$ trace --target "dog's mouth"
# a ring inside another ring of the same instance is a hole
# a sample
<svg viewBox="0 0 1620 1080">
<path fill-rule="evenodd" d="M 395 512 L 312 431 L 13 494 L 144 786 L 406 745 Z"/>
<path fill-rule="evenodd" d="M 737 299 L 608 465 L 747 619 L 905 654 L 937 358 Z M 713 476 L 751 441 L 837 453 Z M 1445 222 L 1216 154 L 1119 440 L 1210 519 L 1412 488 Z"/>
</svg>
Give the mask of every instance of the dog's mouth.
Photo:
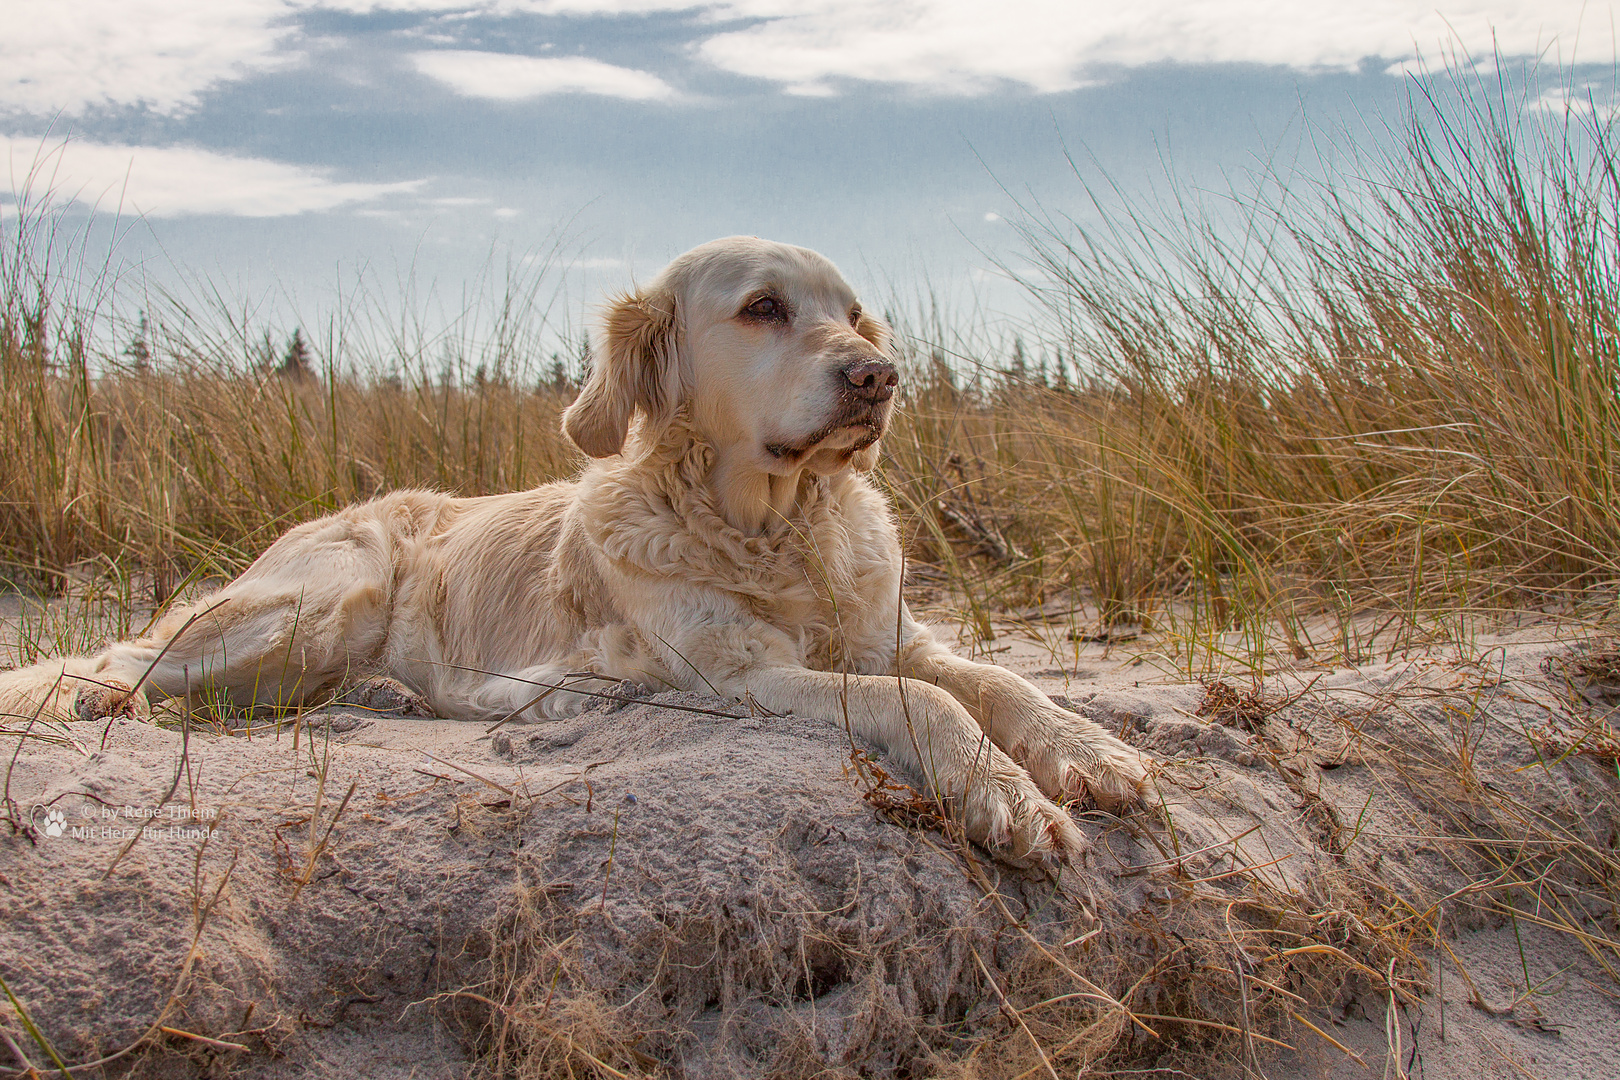
<svg viewBox="0 0 1620 1080">
<path fill-rule="evenodd" d="M 846 415 L 832 421 L 807 437 L 790 442 L 770 442 L 765 445 L 766 452 L 779 461 L 791 463 L 804 458 L 819 449 L 835 450 L 845 458 L 867 448 L 880 440 L 886 427 L 887 411 L 882 409 L 868 409 L 855 416 Z M 847 439 L 838 439 L 835 446 L 821 445 L 847 433 Z"/>
</svg>

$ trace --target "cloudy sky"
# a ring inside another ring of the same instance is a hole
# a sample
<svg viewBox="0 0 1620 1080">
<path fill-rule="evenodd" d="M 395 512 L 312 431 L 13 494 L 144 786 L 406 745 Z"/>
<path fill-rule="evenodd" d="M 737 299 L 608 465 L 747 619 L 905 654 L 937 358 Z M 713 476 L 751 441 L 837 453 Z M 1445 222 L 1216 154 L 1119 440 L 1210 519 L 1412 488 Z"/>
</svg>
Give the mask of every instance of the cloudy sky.
<svg viewBox="0 0 1620 1080">
<path fill-rule="evenodd" d="M 395 283 L 410 272 L 452 294 L 487 263 L 520 265 L 560 251 L 558 282 L 575 317 L 600 290 L 625 285 L 698 241 L 739 232 L 805 243 L 830 254 L 865 291 L 932 289 L 958 303 L 1016 304 L 985 268 L 1017 251 L 1009 221 L 1022 201 L 1060 213 L 1084 210 L 1066 151 L 1135 189 L 1167 171 L 1214 189 L 1234 172 L 1320 150 L 1322 131 L 1362 139 L 1369 118 L 1396 115 L 1409 71 L 1459 54 L 1612 70 L 1616 49 L 1612 5 L 1580 0 L 1359 0 L 795 0 L 0 0 L 0 153 L 10 172 L 0 183 L 0 218 L 13 213 L 21 190 L 122 225 L 117 257 L 164 281 L 197 274 L 229 294 L 308 311 L 357 274 Z"/>
</svg>

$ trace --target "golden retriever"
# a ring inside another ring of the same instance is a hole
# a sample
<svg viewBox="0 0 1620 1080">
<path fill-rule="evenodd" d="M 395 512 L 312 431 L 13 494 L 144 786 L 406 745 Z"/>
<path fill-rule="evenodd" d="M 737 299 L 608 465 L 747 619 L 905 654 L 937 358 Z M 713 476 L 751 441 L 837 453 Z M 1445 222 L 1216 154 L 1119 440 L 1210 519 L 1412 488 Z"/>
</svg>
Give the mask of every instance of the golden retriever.
<svg viewBox="0 0 1620 1080">
<path fill-rule="evenodd" d="M 821 717 L 876 743 L 946 801 L 971 837 L 1018 861 L 1050 861 L 1081 849 L 1082 836 L 1056 800 L 1087 795 L 1110 807 L 1133 801 L 1147 773 L 1138 753 L 1094 723 L 1058 706 L 1013 672 L 957 657 L 912 616 L 901 596 L 902 561 L 893 510 L 865 474 L 875 465 L 898 385 L 887 327 L 864 310 L 831 262 L 809 250 L 740 236 L 700 245 L 605 311 L 588 380 L 562 419 L 566 435 L 593 460 L 576 480 L 478 499 L 403 490 L 291 529 L 238 578 L 205 600 L 168 614 L 146 638 L 0 675 L 0 709 L 70 718 L 149 715 L 149 700 L 215 692 L 242 704 L 303 702 L 357 676 L 390 675 L 420 694 L 439 716 L 470 719 L 551 718 L 573 714 L 620 680 L 722 694 L 769 710 Z"/>
</svg>

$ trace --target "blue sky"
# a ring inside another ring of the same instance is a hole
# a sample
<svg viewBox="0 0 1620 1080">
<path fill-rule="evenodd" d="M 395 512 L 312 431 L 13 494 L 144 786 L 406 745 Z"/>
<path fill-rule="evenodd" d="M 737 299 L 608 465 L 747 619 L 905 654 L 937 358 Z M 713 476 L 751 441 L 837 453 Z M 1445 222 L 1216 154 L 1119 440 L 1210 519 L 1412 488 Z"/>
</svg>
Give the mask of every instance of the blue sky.
<svg viewBox="0 0 1620 1080">
<path fill-rule="evenodd" d="M 809 245 L 830 254 L 865 293 L 935 291 L 961 312 L 978 303 L 1008 315 L 1022 311 L 1018 291 L 996 275 L 994 262 L 1017 259 L 1019 202 L 1083 216 L 1084 204 L 1065 149 L 1135 190 L 1168 174 L 1213 190 L 1265 161 L 1306 170 L 1325 144 L 1378 140 L 1378 118 L 1396 116 L 1410 70 L 1462 54 L 1610 70 L 1615 60 L 1613 7 L 1598 2 L 1329 3 L 1276 0 L 993 2 L 978 0 L 737 0 L 718 3 L 633 0 L 0 0 L 0 144 L 10 164 L 0 216 L 13 212 L 27 176 L 71 217 L 94 209 L 103 230 L 121 221 L 116 258 L 166 285 L 192 275 L 279 319 L 308 318 L 359 277 L 396 294 L 404 277 L 435 284 L 449 309 L 484 268 L 546 268 L 561 320 L 577 322 L 589 302 L 711 237 L 747 232 Z"/>
</svg>

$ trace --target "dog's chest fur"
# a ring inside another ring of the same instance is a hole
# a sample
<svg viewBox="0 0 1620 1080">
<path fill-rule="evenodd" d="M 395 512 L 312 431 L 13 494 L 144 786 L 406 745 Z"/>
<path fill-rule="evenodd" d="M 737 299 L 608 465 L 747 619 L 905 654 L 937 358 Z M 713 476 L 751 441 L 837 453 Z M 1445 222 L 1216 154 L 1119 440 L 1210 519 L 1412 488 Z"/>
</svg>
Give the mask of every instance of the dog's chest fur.
<svg viewBox="0 0 1620 1080">
<path fill-rule="evenodd" d="M 707 472 L 707 449 L 698 443 L 678 454 L 656 455 L 602 470 L 581 486 L 586 528 L 605 558 L 622 572 L 714 591 L 797 641 L 805 667 L 879 674 L 892 666 L 900 596 L 897 533 L 887 502 L 862 475 L 846 473 L 829 478 L 806 476 L 793 513 L 756 536 L 746 535 L 729 525 L 716 510 L 702 481 Z"/>
</svg>

